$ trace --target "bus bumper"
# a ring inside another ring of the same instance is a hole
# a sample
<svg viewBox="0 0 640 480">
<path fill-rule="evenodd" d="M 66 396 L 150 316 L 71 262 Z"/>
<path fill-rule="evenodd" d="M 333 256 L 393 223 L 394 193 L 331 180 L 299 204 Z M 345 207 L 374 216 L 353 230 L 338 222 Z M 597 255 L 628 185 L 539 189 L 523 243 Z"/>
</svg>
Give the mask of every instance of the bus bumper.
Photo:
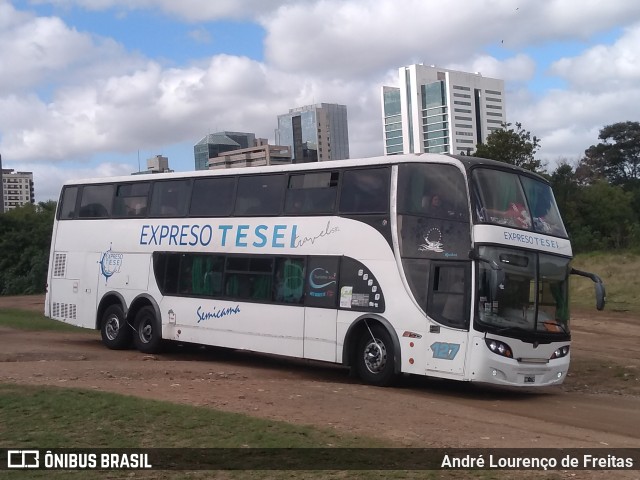
<svg viewBox="0 0 640 480">
<path fill-rule="evenodd" d="M 475 341 L 470 361 L 468 365 L 468 377 L 471 381 L 517 387 L 539 387 L 563 384 L 568 371 L 570 362 L 570 353 L 564 357 L 546 361 L 554 351 L 552 347 L 542 348 L 535 356 L 525 357 L 520 360 L 504 357 L 492 352 L 486 346 L 483 339 Z M 537 357 L 538 361 L 530 360 Z"/>
</svg>

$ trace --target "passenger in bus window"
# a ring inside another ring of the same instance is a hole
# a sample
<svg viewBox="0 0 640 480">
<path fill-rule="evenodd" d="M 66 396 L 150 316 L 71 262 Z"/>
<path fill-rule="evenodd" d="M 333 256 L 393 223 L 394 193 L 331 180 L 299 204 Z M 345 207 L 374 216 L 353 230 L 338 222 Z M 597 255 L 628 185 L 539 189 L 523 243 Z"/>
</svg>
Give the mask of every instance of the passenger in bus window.
<svg viewBox="0 0 640 480">
<path fill-rule="evenodd" d="M 438 194 L 434 194 L 431 198 L 429 209 L 430 212 L 435 213 L 441 215 L 444 213 L 444 206 L 440 197 Z"/>
</svg>

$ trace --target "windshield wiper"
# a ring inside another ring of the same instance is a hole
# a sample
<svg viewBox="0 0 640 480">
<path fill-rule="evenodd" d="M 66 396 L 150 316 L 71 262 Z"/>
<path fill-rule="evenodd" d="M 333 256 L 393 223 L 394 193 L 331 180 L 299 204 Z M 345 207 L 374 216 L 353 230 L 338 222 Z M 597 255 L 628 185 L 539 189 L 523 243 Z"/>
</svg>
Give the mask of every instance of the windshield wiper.
<svg viewBox="0 0 640 480">
<path fill-rule="evenodd" d="M 508 332 L 520 332 L 528 334 L 532 334 L 534 333 L 532 330 L 528 329 L 518 326 L 506 326 L 508 327 L 497 328 L 496 333 L 501 334 L 499 333 Z"/>
</svg>

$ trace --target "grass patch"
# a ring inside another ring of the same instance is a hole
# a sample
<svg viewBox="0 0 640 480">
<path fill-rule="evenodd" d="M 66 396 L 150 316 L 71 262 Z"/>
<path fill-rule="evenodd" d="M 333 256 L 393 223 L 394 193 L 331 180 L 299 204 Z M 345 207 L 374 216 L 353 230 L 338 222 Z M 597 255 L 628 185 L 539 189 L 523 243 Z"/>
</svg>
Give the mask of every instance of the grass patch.
<svg viewBox="0 0 640 480">
<path fill-rule="evenodd" d="M 11 309 L 0 309 L 0 326 L 24 330 L 41 330 L 86 332 L 86 329 L 77 327 L 55 320 L 50 319 L 41 314 L 25 310 Z"/>
<path fill-rule="evenodd" d="M 576 255 L 573 264 L 575 268 L 596 273 L 601 277 L 606 287 L 607 299 L 606 309 L 610 311 L 624 311 L 640 313 L 640 277 L 637 273 L 640 269 L 640 255 L 636 253 L 621 251 L 615 252 L 596 252 Z M 584 308 L 594 308 L 595 304 L 594 285 L 589 279 L 572 276 L 570 295 L 572 306 Z"/>
<path fill-rule="evenodd" d="M 633 365 L 624 365 L 608 360 L 603 360 L 575 355 L 572 359 L 569 375 L 562 387 L 567 391 L 578 391 L 589 393 L 624 394 L 636 396 L 640 395 L 640 369 Z"/>
<path fill-rule="evenodd" d="M 108 393 L 52 387 L 40 387 L 0 384 L 0 448 L 161 448 L 310 447 L 393 447 L 388 443 L 368 437 L 340 434 L 328 429 L 320 429 L 255 418 L 246 415 L 223 412 L 203 407 L 187 406 Z M 6 472 L 6 478 L 26 479 L 109 478 L 161 479 L 166 478 L 265 478 L 374 479 L 393 478 L 500 478 L 485 472 L 388 471 L 217 471 L 172 472 L 168 471 L 24 471 Z"/>
<path fill-rule="evenodd" d="M 87 447 L 132 448 L 159 447 L 165 448 L 280 447 L 355 447 L 364 444 L 368 446 L 385 446 L 382 442 L 355 436 L 340 436 L 330 430 L 321 430 L 200 407 L 179 405 L 161 401 L 139 399 L 135 397 L 76 389 L 23 386 L 6 384 L 0 386 L 0 444 L 7 446 L 61 448 Z"/>
</svg>

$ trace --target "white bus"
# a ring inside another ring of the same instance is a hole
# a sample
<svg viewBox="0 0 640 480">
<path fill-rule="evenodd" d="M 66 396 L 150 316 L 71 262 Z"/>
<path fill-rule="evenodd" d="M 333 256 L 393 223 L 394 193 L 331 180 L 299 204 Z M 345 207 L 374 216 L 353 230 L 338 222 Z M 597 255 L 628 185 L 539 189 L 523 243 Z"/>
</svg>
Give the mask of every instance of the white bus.
<svg viewBox="0 0 640 480">
<path fill-rule="evenodd" d="M 418 154 L 343 161 L 69 181 L 62 190 L 53 229 L 45 313 L 50 318 L 101 331 L 103 343 L 114 350 L 135 347 L 145 353 L 157 352 L 166 341 L 203 344 L 338 363 L 352 367 L 365 383 L 387 385 L 400 373 L 515 386 L 543 386 L 562 383 L 569 367 L 571 341 L 568 302 L 568 279 L 571 272 L 589 276 L 596 282 L 597 308 L 604 306 L 604 287 L 597 276 L 571 269 L 572 250 L 550 187 L 542 177 L 502 163 L 462 156 Z"/>
</svg>

